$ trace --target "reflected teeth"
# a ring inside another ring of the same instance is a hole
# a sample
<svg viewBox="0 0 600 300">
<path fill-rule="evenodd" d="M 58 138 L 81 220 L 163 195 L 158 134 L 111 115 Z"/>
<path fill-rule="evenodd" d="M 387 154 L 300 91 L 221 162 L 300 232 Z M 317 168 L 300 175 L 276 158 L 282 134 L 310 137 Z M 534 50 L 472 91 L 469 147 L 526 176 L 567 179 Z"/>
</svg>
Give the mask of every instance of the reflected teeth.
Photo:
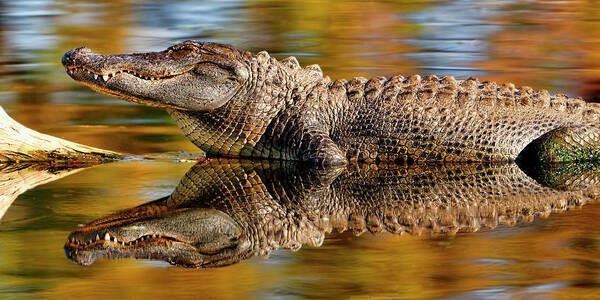
<svg viewBox="0 0 600 300">
<path fill-rule="evenodd" d="M 113 242 L 122 246 L 133 246 L 138 244 L 146 240 L 160 238 L 167 239 L 168 243 L 170 239 L 167 237 L 161 237 L 160 235 L 156 234 L 142 236 L 132 241 L 127 242 L 123 241 L 118 241 L 117 237 L 111 236 L 107 231 L 102 239 L 99 235 L 100 234 L 96 234 L 95 239 L 87 241 L 80 241 L 73 237 L 71 237 L 67 240 L 71 243 L 81 247 L 86 247 L 97 242 L 102 241 L 109 242 Z"/>
</svg>

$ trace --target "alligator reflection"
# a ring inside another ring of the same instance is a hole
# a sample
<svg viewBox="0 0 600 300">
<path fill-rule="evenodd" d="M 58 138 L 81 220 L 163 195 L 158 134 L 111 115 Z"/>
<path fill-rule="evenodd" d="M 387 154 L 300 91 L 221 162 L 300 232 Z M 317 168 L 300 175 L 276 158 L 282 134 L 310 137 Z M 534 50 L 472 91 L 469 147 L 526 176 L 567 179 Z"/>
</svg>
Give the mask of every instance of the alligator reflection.
<svg viewBox="0 0 600 300">
<path fill-rule="evenodd" d="M 131 257 L 162 260 L 185 267 L 213 267 L 229 265 L 280 248 L 296 250 L 304 244 L 320 247 L 326 233 L 350 230 L 359 233 L 365 231 L 376 233 L 381 231 L 418 233 L 427 232 L 447 234 L 475 231 L 482 227 L 492 228 L 500 224 L 512 225 L 518 222 L 529 222 L 536 216 L 545 215 L 593 200 L 598 196 L 597 173 L 583 166 L 560 166 L 554 170 L 529 170 L 544 182 L 554 184 L 556 188 L 545 186 L 527 175 L 514 164 L 411 167 L 372 165 L 365 165 L 327 170 L 307 169 L 290 163 L 222 160 L 201 162 L 191 168 L 170 196 L 100 218 L 72 232 L 65 246 L 67 257 L 78 264 L 91 265 L 98 257 L 117 258 Z"/>
</svg>

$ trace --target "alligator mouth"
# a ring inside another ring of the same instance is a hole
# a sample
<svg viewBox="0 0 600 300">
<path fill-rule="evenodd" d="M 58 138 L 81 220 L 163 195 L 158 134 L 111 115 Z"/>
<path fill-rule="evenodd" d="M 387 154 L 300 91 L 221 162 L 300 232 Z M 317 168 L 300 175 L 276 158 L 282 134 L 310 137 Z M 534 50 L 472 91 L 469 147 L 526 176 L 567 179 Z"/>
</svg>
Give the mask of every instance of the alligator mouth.
<svg viewBox="0 0 600 300">
<path fill-rule="evenodd" d="M 158 234 L 147 234 L 139 237 L 134 240 L 124 241 L 108 233 L 101 237 L 97 234 L 95 238 L 85 241 L 72 237 L 69 238 L 64 247 L 67 258 L 76 263 L 82 265 L 92 265 L 96 259 L 101 258 L 119 259 L 120 258 L 134 258 L 166 261 L 173 265 L 198 268 L 199 267 L 213 267 L 235 263 L 237 261 L 214 261 L 209 258 L 214 256 L 233 257 L 235 256 L 226 254 L 236 250 L 237 246 L 233 244 L 228 246 L 212 250 L 200 249 L 184 241 L 168 236 L 162 236 Z"/>
<path fill-rule="evenodd" d="M 107 71 L 97 71 L 84 65 L 73 65 L 65 66 L 66 73 L 75 80 L 103 94 L 122 99 L 130 102 L 169 109 L 180 109 L 175 105 L 171 105 L 155 99 L 148 95 L 136 94 L 135 86 L 141 84 L 145 86 L 143 89 L 136 89 L 144 91 L 161 90 L 160 84 L 165 84 L 188 72 L 190 70 L 183 70 L 179 73 L 173 74 L 150 74 L 146 72 L 142 73 L 128 69 L 122 69 Z M 173 86 L 177 86 L 177 83 L 169 83 Z M 128 91 L 131 87 L 135 88 Z"/>
<path fill-rule="evenodd" d="M 70 237 L 64 246 L 65 253 L 68 259 L 78 264 L 88 266 L 92 264 L 99 258 L 108 258 L 112 259 L 127 258 L 137 258 L 166 261 L 174 265 L 192 266 L 201 265 L 206 254 L 202 253 L 195 247 L 183 241 L 169 236 L 165 236 L 157 234 L 146 234 L 133 240 L 122 240 L 114 236 L 109 233 L 105 233 L 103 237 L 97 234 L 96 237 L 89 240 L 82 240 L 72 237 Z"/>
<path fill-rule="evenodd" d="M 206 259 L 224 252 L 233 251 L 237 246 L 242 232 L 231 218 L 222 212 L 212 209 L 193 208 L 169 209 L 164 203 L 170 196 L 166 196 L 157 200 L 103 217 L 72 232 L 64 245 L 65 254 L 69 260 L 81 265 L 91 265 L 97 258 L 137 258 L 167 261 L 171 264 L 198 267 L 203 265 Z M 181 224 L 190 224 L 185 226 Z"/>
<path fill-rule="evenodd" d="M 147 234 L 132 240 L 127 241 L 121 240 L 107 232 L 102 238 L 99 234 L 96 234 L 96 237 L 86 241 L 81 241 L 73 237 L 69 238 L 65 246 L 77 249 L 85 249 L 96 245 L 109 243 L 112 245 L 122 247 L 135 247 L 145 243 L 152 242 L 156 243 L 163 242 L 167 243 L 172 242 L 185 243 L 185 242 L 170 236 L 164 236 L 157 234 Z"/>
<path fill-rule="evenodd" d="M 94 78 L 92 79 L 98 83 L 104 83 L 115 77 L 124 73 L 128 74 L 143 80 L 150 81 L 158 81 L 173 78 L 177 76 L 183 74 L 157 75 L 146 75 L 130 70 L 125 69 L 116 71 L 109 73 L 102 73 L 91 70 L 85 67 L 80 65 L 81 66 L 71 66 L 66 68 L 66 72 L 72 76 L 76 74 L 81 74 L 86 75 L 89 79 Z"/>
</svg>

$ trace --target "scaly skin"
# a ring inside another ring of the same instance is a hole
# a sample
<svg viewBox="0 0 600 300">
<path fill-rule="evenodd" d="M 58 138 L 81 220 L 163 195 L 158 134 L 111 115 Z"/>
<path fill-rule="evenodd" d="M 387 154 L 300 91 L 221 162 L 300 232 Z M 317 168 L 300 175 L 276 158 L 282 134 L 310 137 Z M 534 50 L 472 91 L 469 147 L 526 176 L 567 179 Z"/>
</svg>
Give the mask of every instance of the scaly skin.
<svg viewBox="0 0 600 300">
<path fill-rule="evenodd" d="M 578 169 L 582 164 L 562 168 L 556 173 L 537 170 L 541 180 L 556 184 L 557 189 L 542 185 L 526 175 L 514 164 L 476 164 L 417 166 L 409 167 L 394 165 L 361 165 L 344 168 L 309 169 L 287 162 L 280 163 L 230 160 L 220 161 L 214 160 L 199 163 L 190 169 L 171 196 L 106 216 L 77 229 L 71 233 L 65 246 L 66 255 L 76 263 L 88 265 L 100 257 L 115 258 L 132 257 L 164 260 L 173 264 L 191 267 L 214 267 L 233 264 L 257 255 L 266 255 L 278 248 L 297 250 L 303 245 L 320 246 L 326 233 L 350 230 L 356 233 L 371 232 L 453 234 L 457 232 L 470 232 L 503 224 L 511 226 L 518 222 L 530 222 L 537 216 L 546 216 L 553 211 L 561 211 L 600 197 L 599 174 L 596 164 L 588 168 Z"/>
<path fill-rule="evenodd" d="M 315 64 L 302 69 L 294 57 L 278 61 L 263 51 L 256 54 L 239 50 L 227 45 L 187 41 L 160 52 L 129 55 L 99 55 L 86 48 L 73 49 L 64 55 L 63 64 L 73 78 L 103 93 L 129 101 L 163 107 L 169 112 L 183 132 L 192 142 L 207 153 L 219 156 L 231 156 L 305 161 L 315 165 L 343 165 L 349 161 L 418 163 L 429 162 L 508 161 L 516 160 L 541 162 L 584 161 L 600 157 L 599 107 L 579 99 L 570 99 L 563 95 L 550 95 L 546 90 L 536 91 L 527 87 L 517 88 L 512 84 L 499 84 L 474 79 L 456 80 L 451 77 L 419 76 L 344 80 L 330 81 Z"/>
</svg>

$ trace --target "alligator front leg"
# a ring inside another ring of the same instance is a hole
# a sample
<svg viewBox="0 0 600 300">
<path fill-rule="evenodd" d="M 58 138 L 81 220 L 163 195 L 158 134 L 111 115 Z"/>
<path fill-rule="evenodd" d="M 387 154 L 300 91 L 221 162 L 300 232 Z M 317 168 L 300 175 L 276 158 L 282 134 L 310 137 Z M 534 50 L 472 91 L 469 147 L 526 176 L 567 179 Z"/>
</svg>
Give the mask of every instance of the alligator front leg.
<svg viewBox="0 0 600 300">
<path fill-rule="evenodd" d="M 334 166 L 338 166 L 347 164 L 347 160 L 344 154 L 326 133 L 317 131 L 318 132 L 304 132 L 300 140 L 299 151 L 299 157 L 301 161 L 306 162 L 312 165 L 325 167 Z"/>
<path fill-rule="evenodd" d="M 553 130 L 543 135 L 529 144 L 519 155 L 518 159 L 521 163 L 528 164 L 539 164 L 569 162 L 594 161 L 600 161 L 600 128 L 593 125 L 575 125 L 571 126 L 561 127 Z"/>
</svg>

